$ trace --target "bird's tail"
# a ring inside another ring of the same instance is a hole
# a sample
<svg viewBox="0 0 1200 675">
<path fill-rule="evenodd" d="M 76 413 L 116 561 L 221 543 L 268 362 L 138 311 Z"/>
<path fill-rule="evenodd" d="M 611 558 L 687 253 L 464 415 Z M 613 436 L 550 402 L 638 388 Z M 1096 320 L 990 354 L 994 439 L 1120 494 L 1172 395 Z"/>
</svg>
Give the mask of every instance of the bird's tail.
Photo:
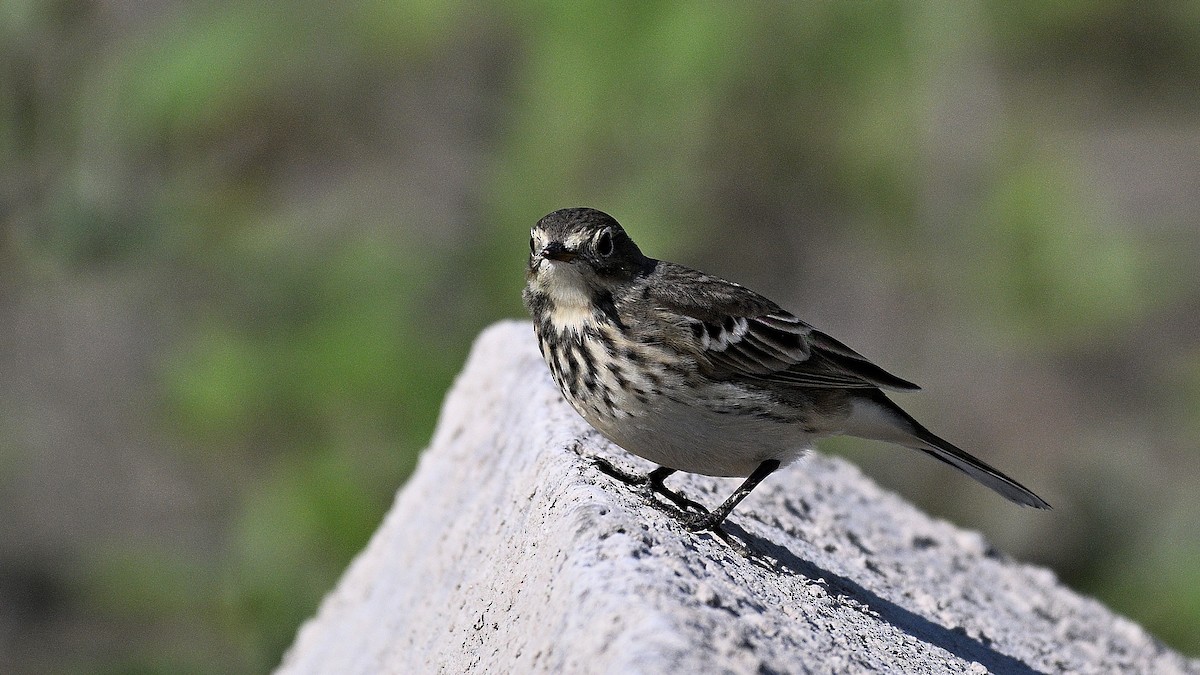
<svg viewBox="0 0 1200 675">
<path fill-rule="evenodd" d="M 853 399 L 852 412 L 845 433 L 854 436 L 891 442 L 923 452 L 963 472 L 977 481 L 1017 504 L 1042 509 L 1051 509 L 1047 502 L 1015 480 L 927 430 L 880 391 L 876 390 L 870 394 L 857 396 Z"/>
</svg>

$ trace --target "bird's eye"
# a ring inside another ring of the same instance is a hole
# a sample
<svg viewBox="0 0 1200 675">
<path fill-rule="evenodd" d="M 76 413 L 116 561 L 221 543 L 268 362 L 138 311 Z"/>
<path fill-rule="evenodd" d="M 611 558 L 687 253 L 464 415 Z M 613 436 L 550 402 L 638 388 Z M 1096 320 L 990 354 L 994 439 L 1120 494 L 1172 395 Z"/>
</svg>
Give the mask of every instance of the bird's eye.
<svg viewBox="0 0 1200 675">
<path fill-rule="evenodd" d="M 530 249 L 531 253 L 535 253 L 535 240 L 533 236 L 531 236 L 529 242 Z"/>
<path fill-rule="evenodd" d="M 602 257 L 608 257 L 613 253 L 614 249 L 613 239 L 611 230 L 607 229 L 601 232 L 597 238 L 595 247 L 598 254 Z"/>
</svg>

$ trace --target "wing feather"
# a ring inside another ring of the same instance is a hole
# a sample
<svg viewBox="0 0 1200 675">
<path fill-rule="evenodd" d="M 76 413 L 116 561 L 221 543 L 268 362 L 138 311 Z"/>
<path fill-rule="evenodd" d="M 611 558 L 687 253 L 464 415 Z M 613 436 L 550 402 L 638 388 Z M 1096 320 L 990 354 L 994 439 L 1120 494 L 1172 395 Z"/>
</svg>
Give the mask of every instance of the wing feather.
<svg viewBox="0 0 1200 675">
<path fill-rule="evenodd" d="M 656 283 L 648 287 L 647 299 L 663 310 L 681 315 L 692 324 L 692 334 L 697 337 L 700 355 L 710 364 L 713 376 L 739 376 L 800 387 L 841 388 L 885 388 L 897 390 L 916 390 L 919 386 L 889 373 L 839 341 L 817 330 L 764 297 L 741 286 L 670 263 L 658 262 Z"/>
</svg>

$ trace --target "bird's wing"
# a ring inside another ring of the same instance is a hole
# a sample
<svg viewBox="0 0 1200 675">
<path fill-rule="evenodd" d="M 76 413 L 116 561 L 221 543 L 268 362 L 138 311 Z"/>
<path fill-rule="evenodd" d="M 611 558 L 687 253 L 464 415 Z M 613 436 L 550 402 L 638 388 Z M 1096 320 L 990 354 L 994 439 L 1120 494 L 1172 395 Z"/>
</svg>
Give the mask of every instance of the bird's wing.
<svg viewBox="0 0 1200 675">
<path fill-rule="evenodd" d="M 817 330 L 764 297 L 739 285 L 673 264 L 659 263 L 648 289 L 647 299 L 660 309 L 682 316 L 695 339 L 694 345 L 711 367 L 713 376 L 738 376 L 803 387 L 840 388 L 885 388 L 904 391 L 920 389 L 917 385 L 889 373 L 839 341 Z"/>
</svg>

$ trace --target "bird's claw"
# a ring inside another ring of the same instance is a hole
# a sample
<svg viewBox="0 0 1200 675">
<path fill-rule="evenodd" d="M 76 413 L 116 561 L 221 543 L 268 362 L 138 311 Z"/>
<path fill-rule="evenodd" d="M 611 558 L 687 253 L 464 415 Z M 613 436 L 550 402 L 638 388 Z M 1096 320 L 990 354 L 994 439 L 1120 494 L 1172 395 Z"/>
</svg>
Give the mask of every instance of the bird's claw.
<svg viewBox="0 0 1200 675">
<path fill-rule="evenodd" d="M 693 532 L 709 531 L 714 533 L 725 534 L 720 525 L 724 519 L 706 510 L 702 513 L 683 513 L 680 519 L 685 528 Z"/>
</svg>

